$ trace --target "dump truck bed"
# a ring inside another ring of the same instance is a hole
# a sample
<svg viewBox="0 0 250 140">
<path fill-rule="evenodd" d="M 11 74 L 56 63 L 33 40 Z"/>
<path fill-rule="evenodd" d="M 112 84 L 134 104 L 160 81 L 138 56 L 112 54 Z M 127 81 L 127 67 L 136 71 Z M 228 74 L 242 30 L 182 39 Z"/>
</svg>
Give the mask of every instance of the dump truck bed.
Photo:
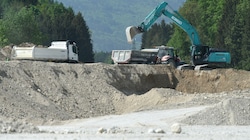
<svg viewBox="0 0 250 140">
<path fill-rule="evenodd" d="M 143 64 L 154 63 L 155 59 L 156 61 L 157 52 L 159 51 L 152 51 L 134 50 L 114 50 L 112 51 L 112 55 L 111 57 L 114 63 L 117 64 L 134 64 L 132 63 L 139 64 Z"/>
<path fill-rule="evenodd" d="M 11 53 L 12 59 L 33 60 L 53 61 L 64 61 L 68 60 L 67 49 L 61 48 L 46 48 L 28 47 L 16 47 L 14 46 L 12 50 L 12 55 Z"/>
</svg>

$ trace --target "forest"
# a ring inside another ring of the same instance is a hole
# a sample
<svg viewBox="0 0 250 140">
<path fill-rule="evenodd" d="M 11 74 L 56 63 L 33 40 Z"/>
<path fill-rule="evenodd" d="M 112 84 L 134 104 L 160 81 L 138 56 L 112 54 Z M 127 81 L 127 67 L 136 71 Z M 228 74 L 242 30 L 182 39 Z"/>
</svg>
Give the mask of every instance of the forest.
<svg viewBox="0 0 250 140">
<path fill-rule="evenodd" d="M 17 45 L 26 42 L 30 42 L 35 44 L 49 46 L 52 41 L 57 40 L 72 40 L 76 42 L 79 49 L 79 62 L 94 62 L 94 58 L 93 47 L 90 33 L 85 21 L 81 13 L 79 11 L 76 15 L 72 9 L 73 8 L 65 8 L 62 3 L 55 2 L 52 0 L 0 0 L 0 46 L 2 47 L 6 45 L 13 44 Z"/>
<path fill-rule="evenodd" d="M 187 0 L 184 4 L 179 10 L 179 13 L 195 27 L 198 32 L 203 45 L 207 45 L 214 48 L 221 48 L 225 49 L 231 53 L 232 62 L 230 67 L 238 69 L 250 70 L 250 14 L 248 13 L 250 10 L 250 0 L 225 0 L 209 1 L 191 0 Z M 143 34 L 142 39 L 142 47 L 149 47 L 159 43 L 175 47 L 178 51 L 180 57 L 188 62 L 190 57 L 190 49 L 191 43 L 189 38 L 185 32 L 180 28 L 174 24 L 166 25 L 163 21 L 159 24 L 153 25 L 148 31 Z M 163 32 L 168 32 L 168 34 Z"/>
</svg>

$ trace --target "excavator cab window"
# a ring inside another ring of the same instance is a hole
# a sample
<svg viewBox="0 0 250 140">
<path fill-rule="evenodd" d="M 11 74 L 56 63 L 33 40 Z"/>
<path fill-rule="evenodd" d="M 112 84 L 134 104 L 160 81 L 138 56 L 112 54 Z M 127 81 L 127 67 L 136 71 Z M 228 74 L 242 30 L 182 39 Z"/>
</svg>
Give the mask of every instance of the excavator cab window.
<svg viewBox="0 0 250 140">
<path fill-rule="evenodd" d="M 206 56 L 207 54 L 208 56 L 209 51 L 209 47 L 207 46 L 193 46 L 194 48 L 194 59 L 196 60 L 200 59 L 204 59 Z"/>
</svg>

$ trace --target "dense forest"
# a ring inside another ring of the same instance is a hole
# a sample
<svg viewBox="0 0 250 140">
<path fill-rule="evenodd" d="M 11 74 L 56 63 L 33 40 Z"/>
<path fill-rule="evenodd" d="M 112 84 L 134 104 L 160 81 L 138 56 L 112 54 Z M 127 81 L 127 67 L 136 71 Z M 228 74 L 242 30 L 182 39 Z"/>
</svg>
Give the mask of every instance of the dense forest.
<svg viewBox="0 0 250 140">
<path fill-rule="evenodd" d="M 195 27 L 198 32 L 203 45 L 207 45 L 214 48 L 223 48 L 227 50 L 231 53 L 232 61 L 231 67 L 239 69 L 250 70 L 250 14 L 248 13 L 250 10 L 250 0 L 225 0 L 209 1 L 191 0 L 187 0 L 185 4 L 179 9 L 179 13 L 184 17 Z M 162 36 L 163 35 L 170 41 L 165 41 L 167 46 L 173 46 L 179 50 L 179 54 L 184 60 L 189 61 L 190 55 L 190 47 L 191 43 L 189 38 L 185 32 L 180 28 L 174 24 L 169 24 L 173 26 L 166 26 L 164 22 L 163 24 L 157 26 L 155 25 L 144 34 L 142 40 L 142 47 L 149 46 L 153 44 L 165 43 L 160 41 L 164 40 Z M 161 28 L 169 34 L 164 34 L 159 29 Z M 172 27 L 173 29 L 169 29 L 169 27 Z M 169 39 L 169 35 L 171 36 Z M 151 41 L 151 43 L 147 42 Z"/>
<path fill-rule="evenodd" d="M 35 44 L 49 46 L 52 41 L 57 40 L 72 40 L 76 42 L 79 48 L 79 60 L 82 62 L 94 62 L 94 56 L 92 42 L 90 34 L 89 29 L 81 13 L 75 14 L 72 8 L 65 8 L 62 3 L 55 2 L 52 0 L 0 0 L 0 46 L 2 47 L 9 44 L 19 44 L 25 42 L 31 42 Z"/>
</svg>

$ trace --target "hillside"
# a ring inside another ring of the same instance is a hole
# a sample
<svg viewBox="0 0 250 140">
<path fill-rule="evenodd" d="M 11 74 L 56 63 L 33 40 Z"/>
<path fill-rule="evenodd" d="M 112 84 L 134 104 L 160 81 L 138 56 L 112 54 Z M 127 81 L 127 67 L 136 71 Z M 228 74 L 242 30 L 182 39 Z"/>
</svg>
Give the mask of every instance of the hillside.
<svg viewBox="0 0 250 140">
<path fill-rule="evenodd" d="M 129 49 L 132 47 L 126 42 L 125 31 L 126 27 L 132 25 L 138 25 L 146 16 L 150 12 L 163 0 L 140 1 L 138 0 L 130 0 L 124 1 L 120 0 L 112 1 L 103 1 L 93 0 L 90 2 L 87 0 L 74 0 L 70 1 L 66 0 L 58 0 L 56 1 L 61 2 L 67 7 L 69 6 L 73 8 L 75 12 L 79 12 L 79 11 L 83 14 L 84 18 L 92 33 L 92 38 L 94 47 L 94 51 L 109 51 L 115 49 Z M 186 1 L 184 0 L 177 0 L 179 1 L 172 0 L 168 0 L 169 5 L 176 10 Z"/>
</svg>

